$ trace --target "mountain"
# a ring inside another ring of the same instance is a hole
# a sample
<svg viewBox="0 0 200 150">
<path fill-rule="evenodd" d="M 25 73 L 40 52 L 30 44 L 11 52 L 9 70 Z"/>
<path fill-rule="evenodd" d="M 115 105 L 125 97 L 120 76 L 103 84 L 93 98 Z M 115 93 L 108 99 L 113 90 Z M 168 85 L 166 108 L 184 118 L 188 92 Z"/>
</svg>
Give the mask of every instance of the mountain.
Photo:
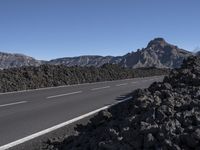
<svg viewBox="0 0 200 150">
<path fill-rule="evenodd" d="M 193 55 L 192 53 L 183 49 L 181 49 L 174 45 L 168 43 L 162 38 L 154 38 L 156 39 L 150 41 L 147 46 L 147 47 L 140 50 L 140 49 L 135 52 L 132 52 L 127 54 L 123 56 L 114 57 L 112 56 L 88 56 L 70 57 L 55 59 L 50 61 L 49 63 L 51 64 L 58 65 L 63 64 L 69 66 L 92 66 L 99 67 L 107 63 L 118 64 L 121 66 L 131 68 L 151 67 L 164 68 L 176 68 L 181 66 L 183 60 L 187 58 L 189 56 Z"/>
<path fill-rule="evenodd" d="M 110 56 L 104 56 L 106 57 L 101 56 L 89 55 L 87 56 L 71 57 L 62 58 L 51 60 L 48 62 L 49 64 L 58 65 L 62 64 L 68 66 L 88 66 L 86 67 L 92 66 L 99 67 L 105 64 L 109 63 L 114 64 L 118 64 L 122 59 L 122 57 L 120 56 L 116 57 Z"/>
<path fill-rule="evenodd" d="M 126 54 L 127 55 L 114 57 L 115 56 L 102 56 L 90 55 L 75 57 L 68 57 L 55 59 L 48 61 L 40 61 L 28 56 L 17 54 L 0 53 L 0 69 L 7 68 L 26 66 L 38 66 L 42 64 L 60 65 L 73 66 L 90 66 L 99 67 L 103 65 L 108 63 L 113 64 L 118 64 L 123 67 L 132 68 L 150 67 L 165 68 L 176 68 L 181 66 L 183 60 L 187 58 L 189 56 L 194 55 L 193 53 L 179 48 L 176 46 L 168 43 L 162 38 L 155 38 L 149 42 L 146 48 L 139 49 L 135 52 L 128 53 Z"/>
<path fill-rule="evenodd" d="M 20 54 L 12 54 L 8 53 L 0 52 L 0 69 L 4 69 L 16 67 L 27 66 L 37 66 L 41 65 L 42 61 L 40 61 L 28 56 Z"/>
<path fill-rule="evenodd" d="M 187 58 L 189 56 L 193 55 L 192 53 L 185 50 L 181 49 L 174 45 L 168 43 L 162 38 L 155 38 L 155 39 L 149 42 L 146 48 L 144 48 L 135 52 L 129 53 L 125 55 L 120 63 L 120 65 L 124 66 L 125 67 L 135 68 L 146 67 L 168 68 L 176 68 L 181 66 L 183 60 Z"/>
</svg>

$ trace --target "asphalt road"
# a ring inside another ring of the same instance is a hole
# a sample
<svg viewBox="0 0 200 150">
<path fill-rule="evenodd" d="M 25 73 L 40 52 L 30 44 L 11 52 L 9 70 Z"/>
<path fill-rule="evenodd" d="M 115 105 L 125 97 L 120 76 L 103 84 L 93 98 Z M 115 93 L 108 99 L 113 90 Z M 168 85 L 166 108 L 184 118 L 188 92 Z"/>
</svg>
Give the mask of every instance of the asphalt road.
<svg viewBox="0 0 200 150">
<path fill-rule="evenodd" d="M 162 76 L 158 77 L 137 78 L 132 79 L 94 83 L 90 84 L 85 84 L 69 86 L 53 88 L 42 89 L 23 92 L 0 94 L 0 147 L 4 145 L 38 132 L 56 125 L 79 116 L 95 110 L 102 107 L 113 103 L 120 99 L 122 99 L 124 95 L 138 88 L 144 88 L 149 86 L 152 82 L 156 81 L 160 81 L 164 78 Z"/>
</svg>

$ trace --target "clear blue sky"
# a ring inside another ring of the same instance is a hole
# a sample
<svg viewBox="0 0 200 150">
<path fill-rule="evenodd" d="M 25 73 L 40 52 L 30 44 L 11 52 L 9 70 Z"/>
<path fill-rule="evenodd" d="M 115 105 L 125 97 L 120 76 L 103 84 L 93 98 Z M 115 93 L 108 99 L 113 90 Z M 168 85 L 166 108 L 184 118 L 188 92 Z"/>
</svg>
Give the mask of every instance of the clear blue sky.
<svg viewBox="0 0 200 150">
<path fill-rule="evenodd" d="M 200 45 L 200 0 L 0 0 L 0 51 L 8 52 L 21 53 L 32 56 L 38 59 L 49 59 L 61 57 L 75 56 L 88 54 L 91 55 L 95 54 L 100 55 L 122 55 L 126 53 L 146 46 L 148 41 L 156 37 L 163 37 L 169 42 L 178 45 L 179 47 L 191 50 Z"/>
</svg>

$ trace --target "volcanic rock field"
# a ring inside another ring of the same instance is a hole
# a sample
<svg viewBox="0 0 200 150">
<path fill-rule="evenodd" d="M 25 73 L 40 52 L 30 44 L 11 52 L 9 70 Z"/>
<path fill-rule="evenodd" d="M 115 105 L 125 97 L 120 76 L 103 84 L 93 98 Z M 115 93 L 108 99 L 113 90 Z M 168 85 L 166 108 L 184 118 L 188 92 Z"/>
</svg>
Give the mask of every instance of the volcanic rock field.
<svg viewBox="0 0 200 150">
<path fill-rule="evenodd" d="M 188 150 L 192 149 L 196 150 L 200 150 L 200 57 L 191 56 L 183 62 L 181 68 L 172 70 L 170 74 L 164 78 L 163 82 L 155 82 L 148 88 L 143 90 L 139 89 L 131 93 L 132 99 L 116 105 L 105 111 L 101 112 L 91 119 L 89 123 L 85 126 L 79 124 L 76 128 L 77 134 L 75 135 L 55 140 L 50 139 L 41 149 L 64 150 L 144 150 L 150 149 L 155 150 Z"/>
</svg>

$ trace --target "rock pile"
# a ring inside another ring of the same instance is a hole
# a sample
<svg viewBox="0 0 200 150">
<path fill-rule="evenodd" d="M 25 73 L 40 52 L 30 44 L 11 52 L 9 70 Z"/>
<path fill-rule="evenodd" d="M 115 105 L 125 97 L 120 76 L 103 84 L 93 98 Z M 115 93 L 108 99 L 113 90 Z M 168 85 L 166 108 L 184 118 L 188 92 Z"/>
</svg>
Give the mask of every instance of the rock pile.
<svg viewBox="0 0 200 150">
<path fill-rule="evenodd" d="M 200 150 L 200 57 L 189 57 L 187 61 L 184 61 L 182 67 L 171 72 L 169 76 L 165 77 L 164 82 L 154 83 L 147 89 L 142 90 L 138 89 L 132 93 L 133 99 L 122 103 L 113 107 L 106 111 L 100 112 L 96 117 L 92 118 L 90 123 L 86 126 L 77 126 L 78 135 L 69 137 L 59 142 L 49 142 L 46 149 L 77 150 L 137 150 L 145 149 L 170 150 L 190 150 L 188 149 Z"/>
</svg>

